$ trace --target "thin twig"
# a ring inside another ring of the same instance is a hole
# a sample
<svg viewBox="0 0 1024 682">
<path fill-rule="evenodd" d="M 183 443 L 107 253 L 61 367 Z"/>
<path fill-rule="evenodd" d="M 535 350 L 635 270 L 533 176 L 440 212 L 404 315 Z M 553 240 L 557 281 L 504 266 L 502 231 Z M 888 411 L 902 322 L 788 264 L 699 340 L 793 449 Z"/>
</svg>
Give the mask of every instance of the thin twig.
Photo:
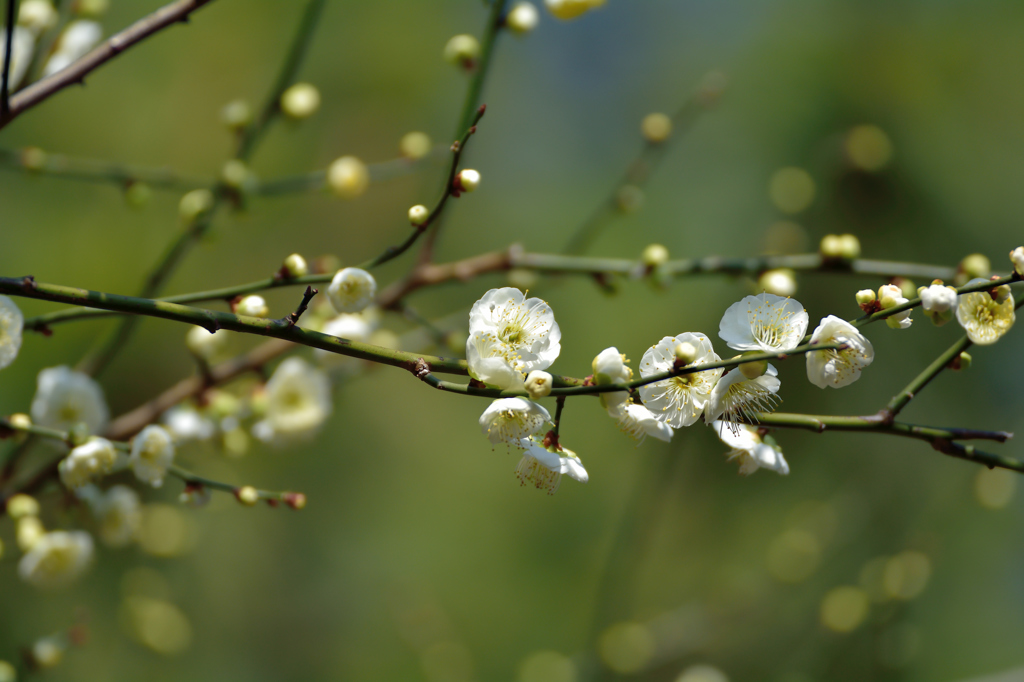
<svg viewBox="0 0 1024 682">
<path fill-rule="evenodd" d="M 15 33 L 18 4 L 18 0 L 7 0 L 6 4 L 4 58 L 2 73 L 0 77 L 0 120 L 4 119 L 10 111 L 10 79 L 14 31 Z"/>
<path fill-rule="evenodd" d="M 22 113 L 47 99 L 70 85 L 84 82 L 84 78 L 97 68 L 148 37 L 178 22 L 185 22 L 191 14 L 213 0 L 177 0 L 161 8 L 105 41 L 90 52 L 64 69 L 38 81 L 20 91 L 11 98 L 9 108 L 0 115 L 0 130 Z"/>
<path fill-rule="evenodd" d="M 170 465 L 167 473 L 184 481 L 187 489 L 208 488 L 228 492 L 240 499 L 245 486 L 237 486 L 202 476 L 176 465 Z M 272 506 L 283 503 L 294 509 L 302 509 L 306 503 L 306 496 L 302 493 L 287 491 L 278 492 L 252 488 L 258 499 L 266 501 Z"/>
</svg>

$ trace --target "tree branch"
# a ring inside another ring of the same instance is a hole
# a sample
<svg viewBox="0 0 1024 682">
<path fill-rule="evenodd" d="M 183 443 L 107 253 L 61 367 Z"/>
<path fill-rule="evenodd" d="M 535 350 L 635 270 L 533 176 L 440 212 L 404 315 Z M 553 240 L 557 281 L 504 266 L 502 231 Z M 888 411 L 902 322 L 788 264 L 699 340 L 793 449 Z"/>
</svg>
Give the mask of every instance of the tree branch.
<svg viewBox="0 0 1024 682">
<path fill-rule="evenodd" d="M 187 21 L 189 15 L 213 0 L 176 0 L 135 23 L 102 43 L 89 53 L 66 68 L 23 89 L 11 98 L 9 109 L 0 115 L 0 130 L 20 114 L 47 99 L 61 90 L 76 83 L 82 83 L 86 75 L 139 42 L 175 23 Z"/>
</svg>

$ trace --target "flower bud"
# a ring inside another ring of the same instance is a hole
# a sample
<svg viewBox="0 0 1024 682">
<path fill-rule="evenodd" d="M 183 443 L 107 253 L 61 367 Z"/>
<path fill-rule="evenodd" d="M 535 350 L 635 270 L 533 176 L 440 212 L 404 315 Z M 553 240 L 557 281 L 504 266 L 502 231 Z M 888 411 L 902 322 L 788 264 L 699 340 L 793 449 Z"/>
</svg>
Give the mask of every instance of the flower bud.
<svg viewBox="0 0 1024 682">
<path fill-rule="evenodd" d="M 253 117 L 253 112 L 251 107 L 248 102 L 242 99 L 238 99 L 230 102 L 223 107 L 221 111 L 221 120 L 228 129 L 234 131 L 239 131 L 244 129 L 251 124 Z"/>
<path fill-rule="evenodd" d="M 858 258 L 861 253 L 861 246 L 859 240 L 855 235 L 849 234 L 839 235 L 839 245 L 840 257 L 847 260 L 852 260 Z"/>
<path fill-rule="evenodd" d="M 454 180 L 454 186 L 459 191 L 469 193 L 475 191 L 479 185 L 481 178 L 480 174 L 476 170 L 470 169 L 464 169 L 457 174 Z"/>
<path fill-rule="evenodd" d="M 842 242 L 839 236 L 830 234 L 823 237 L 820 243 L 819 250 L 820 254 L 824 257 L 834 259 L 841 258 L 842 248 Z"/>
<path fill-rule="evenodd" d="M 918 292 L 922 302 L 921 306 L 923 311 L 932 321 L 937 326 L 942 326 L 952 319 L 958 298 L 956 290 L 952 287 L 943 286 L 941 280 L 935 280 L 930 286 L 919 288 Z"/>
<path fill-rule="evenodd" d="M 969 353 L 965 352 L 961 352 L 957 358 L 956 367 L 955 365 L 954 369 L 959 370 L 965 370 L 969 369 L 972 363 L 972 357 Z"/>
<path fill-rule="evenodd" d="M 1010 252 L 1009 256 L 1015 271 L 1018 276 L 1024 277 L 1024 247 L 1017 247 Z"/>
<path fill-rule="evenodd" d="M 38 147 L 24 147 L 20 153 L 20 161 L 23 168 L 30 171 L 39 171 L 44 169 L 48 160 L 48 156 L 46 152 Z"/>
<path fill-rule="evenodd" d="M 85 17 L 100 17 L 108 11 L 109 7 L 109 0 L 77 0 L 73 5 L 73 10 L 77 15 Z"/>
<path fill-rule="evenodd" d="M 768 270 L 761 274 L 757 283 L 758 293 L 763 292 L 785 297 L 791 296 L 796 293 L 797 288 L 797 284 L 794 271 L 786 268 Z"/>
<path fill-rule="evenodd" d="M 222 352 L 228 340 L 228 335 L 220 330 L 211 334 L 205 327 L 194 326 L 187 332 L 185 342 L 188 349 L 193 355 L 207 361 L 211 361 Z"/>
<path fill-rule="evenodd" d="M 280 104 L 281 110 L 289 117 L 295 120 L 299 120 L 307 118 L 317 111 L 320 105 L 320 94 L 316 87 L 308 83 L 297 83 L 285 90 L 281 97 Z"/>
<path fill-rule="evenodd" d="M 195 189 L 183 195 L 179 203 L 179 213 L 186 223 L 192 223 L 204 214 L 210 211 L 214 205 L 214 195 L 207 189 Z"/>
<path fill-rule="evenodd" d="M 918 288 L 917 288 L 912 280 L 902 277 L 896 277 L 892 279 L 891 283 L 899 287 L 901 290 L 903 297 L 908 299 L 916 297 Z"/>
<path fill-rule="evenodd" d="M 979 253 L 975 253 L 964 258 L 959 265 L 957 279 L 959 284 L 964 284 L 971 279 L 980 278 L 987 279 L 991 273 L 991 265 L 989 259 L 984 255 Z M 960 278 L 963 282 L 959 282 Z"/>
<path fill-rule="evenodd" d="M 11 519 L 16 520 L 26 517 L 35 517 L 39 515 L 40 509 L 39 505 L 35 498 L 23 493 L 19 493 L 8 499 L 6 512 Z"/>
<path fill-rule="evenodd" d="M 357 313 L 366 308 L 375 299 L 377 284 L 370 272 L 357 268 L 350 267 L 339 270 L 335 275 L 327 291 L 328 300 L 338 313 Z"/>
<path fill-rule="evenodd" d="M 13 437 L 14 442 L 19 444 L 25 441 L 29 434 L 25 431 L 32 426 L 31 418 L 27 414 L 21 413 L 17 413 L 10 416 L 6 419 L 15 430 Z"/>
<path fill-rule="evenodd" d="M 748 379 L 755 379 L 765 374 L 767 370 L 768 366 L 767 360 L 760 360 L 756 361 L 743 363 L 738 366 L 739 371 Z M 751 355 L 761 354 L 761 351 L 749 351 L 738 356 L 733 359 L 742 358 Z"/>
<path fill-rule="evenodd" d="M 1011 290 L 1009 285 L 1001 285 L 996 287 L 990 292 L 994 301 L 998 304 L 1004 303 L 1011 295 Z"/>
<path fill-rule="evenodd" d="M 138 210 L 148 204 L 152 197 L 153 192 L 149 185 L 140 181 L 132 181 L 124 188 L 124 199 L 127 205 Z"/>
<path fill-rule="evenodd" d="M 38 640 L 31 645 L 30 654 L 32 663 L 39 668 L 51 668 L 57 666 L 62 660 L 66 645 L 59 637 L 46 637 Z"/>
<path fill-rule="evenodd" d="M 669 138 L 672 132 L 672 122 L 670 117 L 663 113 L 650 113 L 642 119 L 641 130 L 643 136 L 648 142 L 655 143 L 659 143 L 663 142 Z"/>
<path fill-rule="evenodd" d="M 239 502 L 246 506 L 254 506 L 259 500 L 259 493 L 253 486 L 244 486 L 235 490 L 235 495 Z"/>
<path fill-rule="evenodd" d="M 231 159 L 226 162 L 222 168 L 221 175 L 222 181 L 228 186 L 235 189 L 242 189 L 247 183 L 251 177 L 251 172 L 245 163 L 238 159 Z"/>
<path fill-rule="evenodd" d="M 480 44 L 474 36 L 466 34 L 460 34 L 452 37 L 446 44 L 443 53 L 444 58 L 447 62 L 467 68 L 471 67 L 475 59 L 479 56 L 480 50 Z"/>
<path fill-rule="evenodd" d="M 38 36 L 56 25 L 59 17 L 58 13 L 49 0 L 24 0 L 18 7 L 17 24 L 27 28 Z"/>
<path fill-rule="evenodd" d="M 346 199 L 351 199 L 362 195 L 366 190 L 370 181 L 369 172 L 365 164 L 355 156 L 343 156 L 332 163 L 329 167 L 327 173 L 327 184 L 336 195 Z"/>
<path fill-rule="evenodd" d="M 552 375 L 547 372 L 540 370 L 534 370 L 526 377 L 525 388 L 530 395 L 532 399 L 536 400 L 549 395 L 553 384 Z"/>
<path fill-rule="evenodd" d="M 291 278 L 303 277 L 308 274 L 309 270 L 306 260 L 299 253 L 293 253 L 284 260 L 282 267 L 282 271 L 286 277 Z"/>
<path fill-rule="evenodd" d="M 508 13 L 505 20 L 505 25 L 513 32 L 519 34 L 526 34 L 533 30 L 536 26 L 539 20 L 539 14 L 535 6 L 529 2 L 518 2 Z"/>
<path fill-rule="evenodd" d="M 19 548 L 24 552 L 28 552 L 38 541 L 44 537 L 46 531 L 38 517 L 34 516 L 24 516 L 18 519 L 16 530 L 16 538 Z"/>
<path fill-rule="evenodd" d="M 298 492 L 288 492 L 282 496 L 285 503 L 294 510 L 302 510 L 307 504 L 307 497 L 304 493 Z"/>
<path fill-rule="evenodd" d="M 898 287 L 890 283 L 879 288 L 878 293 L 878 302 L 883 310 L 891 308 L 906 302 L 905 298 L 902 295 L 902 290 Z"/>
<path fill-rule="evenodd" d="M 237 304 L 234 311 L 238 315 L 262 318 L 269 316 L 269 309 L 263 297 L 256 295 L 249 295 L 242 298 Z"/>
<path fill-rule="evenodd" d="M 865 309 L 876 301 L 876 296 L 874 291 L 870 289 L 865 289 L 857 292 L 856 295 L 856 303 L 863 309 Z"/>
<path fill-rule="evenodd" d="M 654 268 L 668 261 L 670 256 L 668 249 L 664 245 L 653 243 L 646 246 L 642 253 L 641 258 L 644 265 L 649 268 Z"/>
<path fill-rule="evenodd" d="M 674 348 L 674 354 L 678 363 L 684 366 L 690 365 L 696 360 L 698 349 L 692 344 L 688 342 L 678 343 Z"/>
<path fill-rule="evenodd" d="M 429 210 L 423 205 L 413 205 L 408 212 L 408 217 L 411 224 L 415 226 L 421 226 L 429 218 Z"/>
<path fill-rule="evenodd" d="M 400 153 L 405 157 L 412 160 L 417 160 L 426 156 L 431 150 L 432 143 L 430 138 L 426 133 L 414 131 L 408 133 L 401 138 L 399 145 Z"/>
</svg>

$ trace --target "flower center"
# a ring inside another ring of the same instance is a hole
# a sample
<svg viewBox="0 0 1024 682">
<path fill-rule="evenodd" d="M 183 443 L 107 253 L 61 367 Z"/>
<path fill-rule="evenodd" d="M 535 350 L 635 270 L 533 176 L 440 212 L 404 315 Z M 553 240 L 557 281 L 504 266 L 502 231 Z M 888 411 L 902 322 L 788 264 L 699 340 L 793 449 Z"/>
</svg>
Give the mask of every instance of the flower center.
<svg viewBox="0 0 1024 682">
<path fill-rule="evenodd" d="M 502 341 L 511 346 L 517 346 L 523 343 L 526 339 L 527 333 L 523 328 L 514 323 L 503 326 L 499 336 Z"/>
<path fill-rule="evenodd" d="M 993 312 L 987 304 L 983 300 L 975 307 L 974 315 L 978 322 L 984 325 L 989 325 L 993 323 L 995 319 Z"/>
<path fill-rule="evenodd" d="M 751 319 L 751 330 L 754 337 L 764 346 L 775 348 L 782 346 L 785 342 L 789 333 L 790 322 L 793 312 L 774 306 L 766 304 L 748 313 Z"/>
</svg>

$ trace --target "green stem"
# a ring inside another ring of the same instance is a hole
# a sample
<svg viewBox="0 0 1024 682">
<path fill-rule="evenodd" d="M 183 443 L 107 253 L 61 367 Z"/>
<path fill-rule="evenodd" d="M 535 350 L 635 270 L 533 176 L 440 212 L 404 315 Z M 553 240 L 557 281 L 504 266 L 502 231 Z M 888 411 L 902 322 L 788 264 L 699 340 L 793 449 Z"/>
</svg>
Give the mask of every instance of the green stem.
<svg viewBox="0 0 1024 682">
<path fill-rule="evenodd" d="M 944 352 L 903 389 L 890 400 L 885 409 L 887 413 L 893 416 L 899 414 L 902 410 L 912 399 L 962 352 L 969 348 L 973 344 L 966 335 Z"/>
<path fill-rule="evenodd" d="M 238 497 L 240 491 L 244 487 L 230 484 L 196 474 L 177 465 L 172 464 L 168 469 L 168 473 L 180 479 L 189 486 L 202 487 L 228 492 Z M 294 508 L 302 508 L 305 504 L 305 494 L 289 491 L 271 491 L 253 488 L 260 500 L 285 503 Z"/>
<path fill-rule="evenodd" d="M 25 166 L 23 150 L 0 149 L 0 164 L 9 169 L 73 180 L 100 183 L 110 183 L 122 186 L 127 186 L 134 182 L 143 182 L 154 188 L 182 192 L 212 185 L 213 181 L 208 178 L 182 175 L 169 168 L 150 168 L 100 160 L 71 157 L 60 154 L 44 153 L 42 164 Z"/>
</svg>

